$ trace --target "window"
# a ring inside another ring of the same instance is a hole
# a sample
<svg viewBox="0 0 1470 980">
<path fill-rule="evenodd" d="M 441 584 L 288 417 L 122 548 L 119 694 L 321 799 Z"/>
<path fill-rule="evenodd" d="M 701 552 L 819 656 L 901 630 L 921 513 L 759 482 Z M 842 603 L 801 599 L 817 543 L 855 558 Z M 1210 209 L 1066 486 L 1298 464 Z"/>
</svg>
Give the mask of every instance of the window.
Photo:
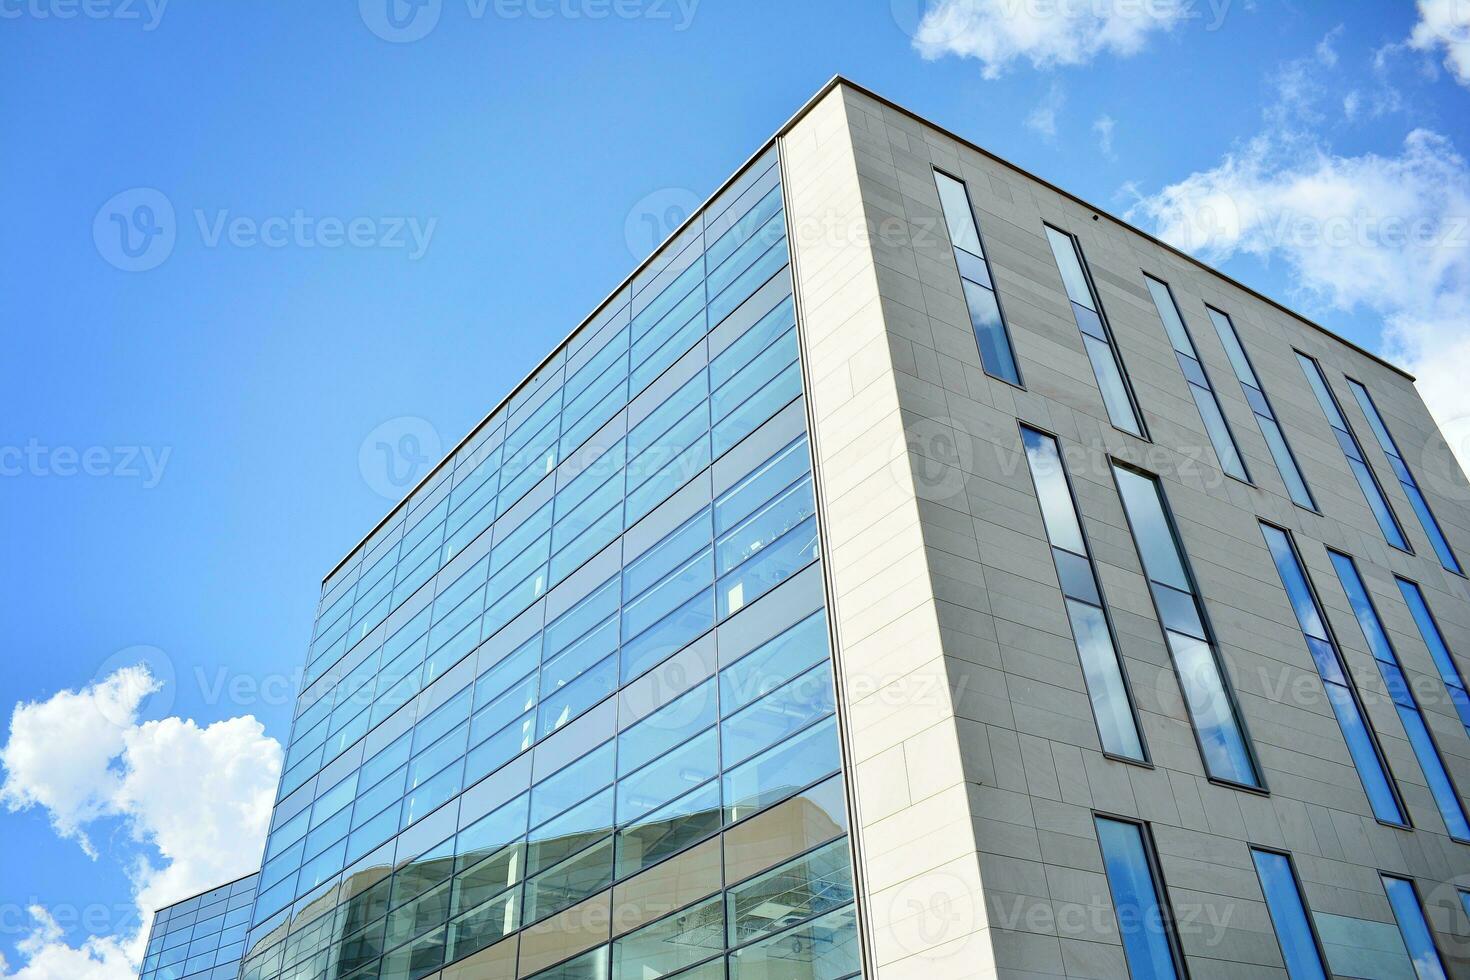
<svg viewBox="0 0 1470 980">
<path fill-rule="evenodd" d="M 966 188 L 964 183 L 936 169 L 934 174 L 942 209 L 952 245 L 970 318 L 984 368 L 989 374 L 1014 385 L 1021 385 L 1017 364 L 1003 317 Z"/>
<path fill-rule="evenodd" d="M 1447 976 L 1417 894 L 1417 890 L 1411 880 L 1384 874 L 1381 878 L 1402 938 L 1406 946 L 1418 980 L 1444 980 Z"/>
<path fill-rule="evenodd" d="M 1249 405 L 1255 415 L 1261 432 L 1291 499 L 1298 505 L 1311 510 L 1317 509 L 1313 498 L 1261 384 L 1240 341 L 1230 317 L 1221 311 L 1207 306 L 1209 315 Z"/>
<path fill-rule="evenodd" d="M 1213 778 L 1258 789 L 1263 785 L 1207 619 L 1157 478 L 1113 463 L 1114 476 L 1189 711 L 1207 772 Z"/>
<path fill-rule="evenodd" d="M 1286 854 L 1253 848 L 1252 857 L 1290 980 L 1328 980 L 1317 937 L 1290 859 Z"/>
<path fill-rule="evenodd" d="M 1408 580 L 1397 577 L 1398 586 L 1412 614 L 1423 640 L 1426 645 L 1447 689 L 1447 693 L 1469 735 L 1470 731 L 1470 699 L 1464 679 L 1439 629 L 1436 621 L 1419 586 Z"/>
<path fill-rule="evenodd" d="M 1184 976 L 1183 963 L 1165 893 L 1145 826 L 1137 823 L 1098 816 L 1095 821 L 1109 888 L 1130 974 L 1133 980 L 1167 980 Z"/>
<path fill-rule="evenodd" d="M 1073 313 L 1110 419 L 1114 426 L 1142 438 L 1147 438 L 1139 411 L 1102 310 L 1083 262 L 1079 244 L 1074 236 L 1047 225 L 1046 234 L 1063 280 Z"/>
<path fill-rule="evenodd" d="M 1212 386 L 1167 283 L 1145 274 L 1146 283 L 1161 318 L 1206 430 L 1223 471 L 1236 479 L 1249 482 L 1249 475 Z"/>
<path fill-rule="evenodd" d="M 1288 532 L 1262 522 L 1262 531 L 1316 667 L 1325 687 L 1327 698 L 1338 720 L 1349 751 L 1377 820 L 1393 825 L 1407 826 L 1408 822 L 1387 767 L 1324 614 Z"/>
<path fill-rule="evenodd" d="M 1385 538 L 1391 546 L 1404 551 L 1412 551 L 1397 519 L 1381 487 L 1367 462 L 1358 441 L 1328 385 L 1319 362 L 1297 351 L 1297 359 L 1347 459 L 1348 464 L 1364 495 Z"/>
<path fill-rule="evenodd" d="M 1073 632 L 1103 751 L 1135 761 L 1146 762 L 1145 750 L 1107 612 L 1055 437 L 1022 425 L 1021 434 Z"/>
<path fill-rule="evenodd" d="M 1450 836 L 1460 841 L 1470 843 L 1470 822 L 1409 684 L 1387 633 L 1354 562 L 1349 556 L 1329 549 L 1329 554 L 1392 700 Z"/>
<path fill-rule="evenodd" d="M 1464 573 L 1428 503 L 1406 463 L 1366 387 L 1358 381 L 1348 378 L 1348 385 L 1365 416 L 1374 435 L 1385 454 L 1400 484 L 1417 515 L 1443 567 L 1456 574 Z"/>
</svg>

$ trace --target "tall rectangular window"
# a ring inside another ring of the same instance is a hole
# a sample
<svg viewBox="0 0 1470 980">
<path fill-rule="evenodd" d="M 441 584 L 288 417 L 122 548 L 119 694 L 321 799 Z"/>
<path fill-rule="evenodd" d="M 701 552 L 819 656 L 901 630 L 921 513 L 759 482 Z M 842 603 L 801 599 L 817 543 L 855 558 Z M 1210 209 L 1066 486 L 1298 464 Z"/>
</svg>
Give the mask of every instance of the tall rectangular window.
<svg viewBox="0 0 1470 980">
<path fill-rule="evenodd" d="M 1315 930 L 1290 858 L 1283 853 L 1252 848 L 1253 861 L 1267 905 L 1271 921 L 1286 967 L 1289 980 L 1327 980 L 1328 976 Z"/>
<path fill-rule="evenodd" d="M 1094 287 L 1085 267 L 1079 243 L 1074 236 L 1047 225 L 1046 234 L 1063 280 L 1070 304 L 1112 425 L 1142 438 L 1147 438 L 1139 410 Z"/>
<path fill-rule="evenodd" d="M 1366 387 L 1355 379 L 1347 378 L 1348 385 L 1364 414 L 1375 437 L 1386 456 L 1400 484 L 1417 515 L 1443 567 L 1456 574 L 1463 574 L 1462 569 L 1415 478 L 1406 463 Z"/>
<path fill-rule="evenodd" d="M 1413 882 L 1409 879 L 1383 874 L 1381 879 L 1418 980 L 1446 980 L 1447 975 Z"/>
<path fill-rule="evenodd" d="M 1183 961 L 1165 891 L 1146 829 L 1142 824 L 1097 815 L 1095 822 L 1109 888 L 1130 975 L 1135 980 L 1175 980 L 1184 975 Z"/>
<path fill-rule="evenodd" d="M 1365 457 L 1358 441 L 1328 385 L 1319 363 L 1314 359 L 1297 351 L 1297 359 L 1347 459 L 1348 464 L 1364 495 L 1385 538 L 1391 546 L 1404 551 L 1412 551 L 1393 510 Z"/>
<path fill-rule="evenodd" d="M 1114 463 L 1113 472 L 1136 546 L 1139 553 L 1197 737 L 1205 768 L 1212 778 L 1257 788 L 1263 784 L 1232 692 L 1227 682 L 1214 636 L 1210 630 L 1196 585 L 1157 478 Z"/>
<path fill-rule="evenodd" d="M 1249 475 L 1209 379 L 1168 285 L 1145 273 L 1146 283 L 1175 352 L 1177 361 L 1185 377 L 1216 455 L 1224 472 L 1237 479 L 1249 482 Z"/>
<path fill-rule="evenodd" d="M 1019 387 L 1021 380 L 1011 341 L 1004 321 L 990 270 L 965 184 L 936 169 L 934 174 L 944 216 L 954 253 L 971 322 L 985 372 Z"/>
<path fill-rule="evenodd" d="M 1213 307 L 1207 307 L 1209 315 L 1233 369 L 1242 387 L 1245 397 L 1257 420 L 1259 428 L 1291 498 L 1298 505 L 1311 510 L 1317 510 L 1313 498 L 1262 386 L 1241 343 L 1229 316 Z"/>
<path fill-rule="evenodd" d="M 1403 578 L 1396 578 L 1399 588 L 1414 618 L 1422 639 L 1428 649 L 1468 735 L 1470 735 L 1470 698 L 1464 678 L 1444 638 L 1419 586 L 1415 583 Z"/>
<path fill-rule="evenodd" d="M 1263 522 L 1261 528 L 1318 672 L 1324 684 L 1328 700 L 1338 720 L 1348 748 L 1376 818 L 1382 822 L 1399 826 L 1408 826 L 1408 821 L 1376 739 L 1342 659 L 1340 651 L 1292 540 L 1287 532 Z"/>
<path fill-rule="evenodd" d="M 1459 841 L 1470 843 L 1470 822 L 1408 682 L 1391 642 L 1354 561 L 1346 554 L 1329 550 L 1335 569 L 1384 681 L 1450 836 Z"/>
<path fill-rule="evenodd" d="M 1146 761 L 1145 750 L 1112 629 L 1056 438 L 1023 425 L 1021 435 L 1084 675 L 1104 752 L 1141 762 Z"/>
</svg>

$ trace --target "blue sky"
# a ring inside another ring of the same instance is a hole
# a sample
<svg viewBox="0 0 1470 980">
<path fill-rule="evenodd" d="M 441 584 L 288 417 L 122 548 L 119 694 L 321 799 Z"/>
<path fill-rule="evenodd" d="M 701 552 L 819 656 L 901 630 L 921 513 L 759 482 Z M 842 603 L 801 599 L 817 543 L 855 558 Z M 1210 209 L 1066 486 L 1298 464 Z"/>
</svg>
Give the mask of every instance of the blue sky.
<svg viewBox="0 0 1470 980">
<path fill-rule="evenodd" d="M 705 197 L 830 76 L 839 71 L 1099 205 L 1183 238 L 1202 199 L 1240 202 L 1242 216 L 1221 237 L 1189 241 L 1235 276 L 1304 310 L 1362 345 L 1429 366 L 1466 347 L 1467 242 L 1436 237 L 1434 276 L 1389 289 L 1425 256 L 1360 234 L 1336 251 L 1279 232 L 1313 184 L 1373 203 L 1389 187 L 1394 216 L 1470 214 L 1466 101 L 1470 52 L 1441 42 L 1449 4 L 1188 3 L 1097 48 L 1091 28 L 1055 15 L 1050 42 L 1011 41 L 988 20 L 997 2 L 932 2 L 921 30 L 922 1 L 628 0 L 621 18 L 603 0 L 443 0 L 425 37 L 406 43 L 382 18 L 385 2 L 176 4 L 96 0 L 90 17 L 66 0 L 0 2 L 0 179 L 9 192 L 1 228 L 6 380 L 0 395 L 0 528 L 6 548 L 0 718 L 24 702 L 58 709 L 29 715 L 32 739 L 64 711 L 57 692 L 83 691 L 141 657 L 165 686 L 147 698 L 115 690 L 117 754 L 41 737 L 62 759 L 12 753 L 0 816 L 0 978 L 81 977 L 56 949 L 131 931 L 135 890 L 210 885 L 178 829 L 116 789 L 149 748 L 227 752 L 284 739 L 321 577 L 387 509 L 415 460 L 449 448 L 651 249 L 654 225 Z M 113 213 L 141 228 L 172 228 L 172 248 L 129 257 Z M 1470 416 L 1447 380 L 1432 380 L 1447 424 Z M 58 927 L 26 945 L 28 905 L 51 909 Z M 121 976 L 120 959 L 94 947 L 99 979 Z M 172 785 L 169 806 L 200 807 L 197 787 Z M 27 785 L 26 772 L 59 772 L 72 782 Z M 376 443 L 395 446 L 400 471 L 386 472 Z M 264 728 L 222 727 L 250 715 Z M 248 871 L 259 852 L 233 858 Z"/>
</svg>

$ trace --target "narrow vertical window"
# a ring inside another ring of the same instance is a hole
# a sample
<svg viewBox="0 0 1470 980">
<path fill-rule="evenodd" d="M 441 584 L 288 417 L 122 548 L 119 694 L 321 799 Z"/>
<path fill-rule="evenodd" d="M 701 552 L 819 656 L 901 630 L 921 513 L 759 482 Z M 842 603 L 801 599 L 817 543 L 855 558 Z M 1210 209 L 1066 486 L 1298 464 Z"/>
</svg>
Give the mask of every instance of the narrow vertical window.
<svg viewBox="0 0 1470 980">
<path fill-rule="evenodd" d="M 1142 438 L 1147 438 L 1131 388 L 1095 290 L 1084 266 L 1079 243 L 1074 236 L 1047 225 L 1046 234 L 1063 280 L 1067 294 L 1110 419 L 1114 426 Z"/>
<path fill-rule="evenodd" d="M 1285 964 L 1289 980 L 1326 980 L 1328 976 L 1317 937 L 1290 858 L 1282 853 L 1252 848 L 1252 858 L 1267 905 L 1270 918 Z"/>
<path fill-rule="evenodd" d="M 1105 603 L 1100 591 L 1092 559 L 1055 437 L 1022 425 L 1021 434 L 1073 634 L 1104 752 L 1141 762 L 1146 761 L 1145 751 Z"/>
<path fill-rule="evenodd" d="M 1418 897 L 1417 890 L 1411 880 L 1384 874 L 1381 879 L 1418 980 L 1445 980 L 1447 975 Z"/>
<path fill-rule="evenodd" d="M 965 184 L 936 169 L 934 175 L 946 224 L 952 245 L 971 322 L 985 372 L 1019 387 L 1021 381 L 1011 342 L 1001 311 L 988 260 L 985 254 Z"/>
<path fill-rule="evenodd" d="M 1470 843 L 1470 822 L 1408 682 L 1395 651 L 1354 561 L 1347 555 L 1329 550 L 1335 569 L 1384 681 L 1450 836 L 1462 842 Z"/>
<path fill-rule="evenodd" d="M 1114 463 L 1113 472 L 1193 724 L 1206 769 L 1212 778 L 1258 788 L 1263 785 L 1231 690 L 1228 685 L 1214 637 L 1208 625 L 1195 583 L 1157 479 Z"/>
<path fill-rule="evenodd" d="M 1167 283 L 1145 274 L 1146 283 L 1176 355 L 1176 359 L 1187 382 L 1207 433 L 1223 471 L 1236 479 L 1249 482 L 1249 476 L 1233 435 L 1219 405 L 1218 399 Z"/>
<path fill-rule="evenodd" d="M 1297 359 L 1346 457 L 1350 468 L 1362 491 L 1385 538 L 1391 546 L 1404 551 L 1412 551 L 1395 514 L 1365 457 L 1358 441 L 1328 385 L 1319 363 L 1314 359 L 1297 352 Z"/>
<path fill-rule="evenodd" d="M 1175 980 L 1184 975 L 1183 961 L 1163 885 L 1146 828 L 1134 822 L 1096 816 L 1095 822 L 1109 888 L 1130 975 L 1135 980 Z"/>
<path fill-rule="evenodd" d="M 1348 385 L 1367 420 L 1370 428 L 1382 449 L 1444 568 L 1456 574 L 1463 574 L 1461 566 L 1418 484 L 1406 463 L 1366 387 L 1358 381 L 1348 378 Z"/>
<path fill-rule="evenodd" d="M 1211 307 L 1207 307 L 1209 315 L 1237 378 L 1241 384 L 1245 397 L 1257 420 L 1259 428 L 1291 498 L 1298 505 L 1315 511 L 1315 503 L 1263 388 L 1245 352 L 1229 316 Z"/>
<path fill-rule="evenodd" d="M 1262 522 L 1263 534 L 1320 676 L 1375 816 L 1380 822 L 1407 827 L 1408 822 L 1372 729 L 1342 659 L 1340 651 L 1288 532 Z"/>
<path fill-rule="evenodd" d="M 1419 586 L 1415 583 L 1403 578 L 1396 578 L 1399 588 L 1414 618 L 1422 639 L 1428 649 L 1468 735 L 1470 735 L 1470 695 L 1467 691 L 1466 683 Z"/>
</svg>

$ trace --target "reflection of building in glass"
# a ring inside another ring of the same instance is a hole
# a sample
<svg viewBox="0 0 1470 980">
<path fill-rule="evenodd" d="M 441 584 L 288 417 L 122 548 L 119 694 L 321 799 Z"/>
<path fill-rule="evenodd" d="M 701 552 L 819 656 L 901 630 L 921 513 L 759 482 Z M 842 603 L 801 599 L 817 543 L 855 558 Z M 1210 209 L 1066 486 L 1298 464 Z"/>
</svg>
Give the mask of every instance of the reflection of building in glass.
<svg viewBox="0 0 1470 980">
<path fill-rule="evenodd" d="M 1470 599 L 1455 555 L 1470 545 L 1469 487 L 1405 374 L 1192 259 L 860 88 L 837 80 L 809 104 L 559 347 L 326 578 L 247 939 L 245 980 L 842 980 L 859 975 L 922 978 L 1239 975 L 1409 975 L 1414 963 L 1467 973 L 1464 907 L 1440 885 L 1470 872 L 1461 787 L 1470 776 L 1462 658 L 1470 654 Z"/>
<path fill-rule="evenodd" d="M 235 980 L 239 972 L 258 876 L 253 874 L 157 911 L 152 924 L 139 980 Z"/>
</svg>

